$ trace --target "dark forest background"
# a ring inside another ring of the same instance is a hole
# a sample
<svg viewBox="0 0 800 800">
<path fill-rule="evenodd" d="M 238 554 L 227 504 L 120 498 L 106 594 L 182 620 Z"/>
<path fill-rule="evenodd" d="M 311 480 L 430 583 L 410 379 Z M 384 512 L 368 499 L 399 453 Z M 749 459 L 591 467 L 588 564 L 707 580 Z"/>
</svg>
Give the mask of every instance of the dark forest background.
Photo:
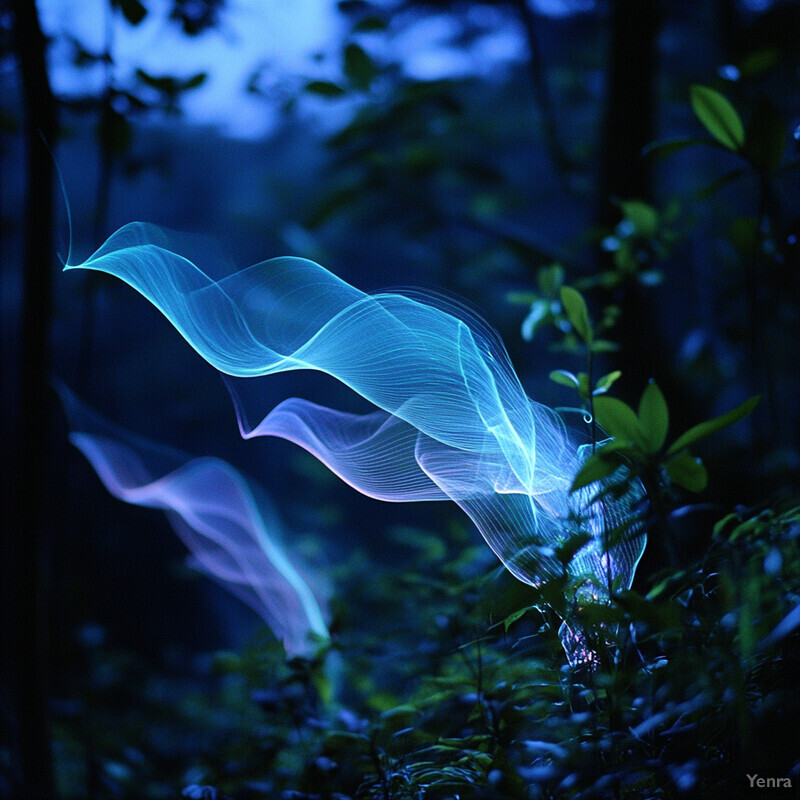
<svg viewBox="0 0 800 800">
<path fill-rule="evenodd" d="M 762 402 L 748 419 L 701 446 L 710 481 L 675 534 L 681 564 L 705 551 L 715 522 L 732 509 L 778 509 L 797 484 L 800 456 L 798 340 L 800 333 L 800 92 L 800 8 L 793 2 L 602 0 L 558 4 L 558 15 L 525 0 L 340 0 L 337 36 L 300 74 L 257 68 L 241 92 L 277 111 L 274 127 L 261 138 L 239 138 L 192 122 L 181 104 L 209 75 L 116 70 L 113 36 L 99 52 L 59 31 L 43 31 L 36 4 L 27 0 L 0 1 L 0 313 L 2 332 L 3 681 L 0 795 L 25 797 L 176 796 L 128 779 L 137 757 L 109 743 L 114 720 L 126 719 L 134 698 L 104 694 L 101 682 L 203 672 L 203 654 L 244 647 L 258 629 L 257 620 L 220 589 L 185 568 L 183 548 L 159 515 L 113 501 L 67 439 L 67 426 L 51 384 L 57 378 L 121 426 L 193 453 L 219 455 L 258 479 L 278 502 L 287 529 L 304 533 L 308 552 L 384 565 L 404 554 L 391 530 L 461 531 L 478 545 L 456 507 L 388 507 L 358 496 L 284 441 L 240 441 L 226 388 L 147 303 L 124 286 L 94 274 L 60 273 L 64 258 L 84 259 L 123 223 L 136 219 L 212 236 L 240 267 L 284 253 L 312 258 L 363 290 L 411 285 L 462 297 L 498 329 L 531 397 L 552 406 L 576 405 L 565 388 L 547 379 L 553 369 L 581 370 L 582 357 L 550 321 L 554 269 L 584 294 L 594 319 L 615 318 L 605 335 L 618 349 L 600 356 L 599 372 L 621 371 L 613 393 L 635 407 L 648 379 L 656 379 L 668 402 L 673 435 L 759 394 Z M 134 29 L 157 14 L 166 28 L 201 47 L 238 11 L 230 0 L 108 0 L 101 9 L 110 29 Z M 442 23 L 448 50 L 469 55 L 465 69 L 426 79 L 405 68 L 422 28 Z M 262 382 L 268 408 L 292 393 L 345 407 L 352 399 L 333 383 L 296 373 Z M 50 75 L 70 60 L 75 73 L 104 71 L 100 91 L 54 94 Z M 494 59 L 480 45 L 499 31 L 513 31 L 523 46 L 516 57 Z M 646 555 L 637 587 L 664 566 L 657 553 Z M 193 745 L 171 756 L 187 776 Z"/>
</svg>

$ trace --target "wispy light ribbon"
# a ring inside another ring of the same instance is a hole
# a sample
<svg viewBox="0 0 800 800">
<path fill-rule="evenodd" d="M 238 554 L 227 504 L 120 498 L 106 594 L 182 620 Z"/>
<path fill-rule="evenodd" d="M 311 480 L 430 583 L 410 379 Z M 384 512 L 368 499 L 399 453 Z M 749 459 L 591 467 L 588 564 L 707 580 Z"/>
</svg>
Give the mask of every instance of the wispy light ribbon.
<svg viewBox="0 0 800 800">
<path fill-rule="evenodd" d="M 84 263 L 66 267 L 99 270 L 120 277 L 152 302 L 205 360 L 224 373 L 239 377 L 263 376 L 287 370 L 311 369 L 329 373 L 379 408 L 366 416 L 342 413 L 298 399 L 284 401 L 251 428 L 240 413 L 240 426 L 245 436 L 272 435 L 291 440 L 311 452 L 356 489 L 386 501 L 453 500 L 470 516 L 489 545 L 511 572 L 522 581 L 535 585 L 563 571 L 554 550 L 577 533 L 576 516 L 589 514 L 592 539 L 579 550 L 569 570 L 596 576 L 600 592 L 609 568 L 618 585 L 628 586 L 644 545 L 643 534 L 625 538 L 604 555 L 597 517 L 608 512 L 597 503 L 586 511 L 568 489 L 581 461 L 578 451 L 555 412 L 527 397 L 498 336 L 473 314 L 439 299 L 399 293 L 365 294 L 311 261 L 290 257 L 273 259 L 215 280 L 174 249 L 172 237 L 155 227 L 135 222 L 122 228 Z"/>
<path fill-rule="evenodd" d="M 322 609 L 312 590 L 287 556 L 279 542 L 281 526 L 271 505 L 261 492 L 227 462 L 213 457 L 194 458 L 139 437 L 111 423 L 81 401 L 65 387 L 58 386 L 71 428 L 70 440 L 87 458 L 110 493 L 124 502 L 164 510 L 173 528 L 190 550 L 199 566 L 260 615 L 283 644 L 288 656 L 311 655 L 329 636 Z"/>
</svg>

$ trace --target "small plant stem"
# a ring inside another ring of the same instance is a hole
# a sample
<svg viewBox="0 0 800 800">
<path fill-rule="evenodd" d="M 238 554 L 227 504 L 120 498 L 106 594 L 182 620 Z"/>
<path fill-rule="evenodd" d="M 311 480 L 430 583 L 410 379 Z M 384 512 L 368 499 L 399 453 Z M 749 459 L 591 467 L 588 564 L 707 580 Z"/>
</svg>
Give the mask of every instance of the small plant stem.
<svg viewBox="0 0 800 800">
<path fill-rule="evenodd" d="M 562 181 L 573 168 L 563 143 L 563 139 L 558 128 L 555 111 L 547 82 L 546 71 L 536 24 L 536 14 L 525 0 L 513 0 L 525 33 L 529 51 L 527 64 L 535 99 L 541 118 L 544 143 Z"/>
<path fill-rule="evenodd" d="M 595 454 L 597 446 L 597 424 L 594 409 L 593 375 L 594 369 L 594 352 L 591 344 L 587 344 L 587 381 L 589 390 L 587 401 L 587 407 L 590 417 L 592 454 Z M 611 546 L 609 530 L 604 504 L 600 500 L 601 508 L 603 550 L 605 559 L 605 579 L 609 606 L 611 603 L 613 584 L 611 565 Z M 617 730 L 619 713 L 614 690 L 609 690 L 607 694 L 607 703 L 609 732 L 613 733 Z M 597 648 L 601 663 L 612 675 L 615 670 L 614 660 L 605 636 L 602 636 Z"/>
<path fill-rule="evenodd" d="M 765 344 L 761 328 L 761 304 L 759 296 L 759 274 L 766 265 L 763 262 L 764 245 L 767 232 L 775 215 L 770 213 L 772 192 L 768 175 L 759 171 L 756 222 L 756 232 L 753 245 L 754 251 L 746 266 L 745 277 L 745 288 L 747 297 L 748 333 L 748 349 L 750 376 L 754 391 L 758 392 L 762 383 L 770 419 L 769 431 L 763 430 L 761 435 L 766 435 L 774 442 L 780 441 L 780 416 L 775 406 L 775 396 L 770 354 Z"/>
<path fill-rule="evenodd" d="M 654 539 L 661 544 L 662 549 L 667 561 L 667 566 L 676 567 L 678 563 L 677 553 L 669 534 L 669 527 L 666 510 L 662 501 L 658 478 L 650 468 L 643 470 L 640 477 L 650 504 L 655 520 L 655 534 Z"/>
<path fill-rule="evenodd" d="M 594 353 L 591 344 L 587 344 L 587 381 L 589 389 L 587 400 L 587 408 L 590 418 L 590 431 L 592 452 L 594 456 L 597 446 L 597 424 L 594 411 L 593 373 L 594 369 Z M 603 529 L 603 548 L 605 556 L 606 586 L 610 602 L 612 590 L 612 584 L 610 546 L 608 529 L 605 512 L 602 516 Z"/>
<path fill-rule="evenodd" d="M 593 381 L 594 354 L 591 345 L 587 345 L 587 380 L 589 391 L 587 401 L 587 409 L 590 416 L 590 431 L 592 450 L 592 455 L 595 454 L 597 442 L 597 425 L 594 412 L 594 403 L 593 401 L 594 395 L 592 387 Z"/>
<path fill-rule="evenodd" d="M 390 788 L 382 761 L 381 756 L 376 743 L 377 732 L 375 732 L 371 738 L 370 743 L 370 754 L 380 781 L 383 798 L 383 800 L 391 800 Z"/>
</svg>

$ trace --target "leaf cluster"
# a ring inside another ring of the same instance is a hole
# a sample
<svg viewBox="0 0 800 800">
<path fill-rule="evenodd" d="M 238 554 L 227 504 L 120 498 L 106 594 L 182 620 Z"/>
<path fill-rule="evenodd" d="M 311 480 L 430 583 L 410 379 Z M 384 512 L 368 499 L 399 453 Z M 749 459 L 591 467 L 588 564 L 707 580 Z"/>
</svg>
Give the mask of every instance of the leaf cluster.
<svg viewBox="0 0 800 800">
<path fill-rule="evenodd" d="M 670 481 L 693 492 L 700 492 L 707 485 L 707 472 L 701 461 L 690 453 L 689 446 L 737 422 L 749 414 L 759 402 L 759 397 L 754 397 L 722 415 L 691 427 L 667 446 L 666 441 L 669 425 L 669 414 L 666 401 L 657 384 L 652 380 L 644 390 L 637 411 L 622 401 L 612 397 L 597 397 L 594 402 L 594 411 L 598 424 L 609 434 L 609 438 L 589 457 L 573 480 L 572 491 L 580 489 L 611 475 L 623 465 L 630 469 L 631 477 L 642 476 L 649 479 L 663 470 Z"/>
</svg>

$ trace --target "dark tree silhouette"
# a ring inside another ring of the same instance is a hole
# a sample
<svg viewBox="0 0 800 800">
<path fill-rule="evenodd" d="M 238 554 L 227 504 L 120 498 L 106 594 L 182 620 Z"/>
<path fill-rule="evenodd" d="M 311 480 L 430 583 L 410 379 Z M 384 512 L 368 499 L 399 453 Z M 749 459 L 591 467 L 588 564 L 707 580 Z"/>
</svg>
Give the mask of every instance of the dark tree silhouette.
<svg viewBox="0 0 800 800">
<path fill-rule="evenodd" d="M 654 110 L 653 85 L 656 67 L 656 36 L 658 28 L 658 15 L 655 0 L 613 0 L 611 14 L 611 36 L 608 62 L 604 141 L 604 156 L 601 161 L 600 198 L 604 201 L 605 215 L 609 213 L 607 199 L 614 196 L 626 198 L 633 197 L 648 199 L 651 194 L 651 180 L 648 163 L 640 158 L 642 148 L 653 140 Z"/>
<path fill-rule="evenodd" d="M 16 387 L 19 400 L 11 434 L 7 439 L 11 442 L 10 509 L 3 550 L 5 596 L 4 640 L 9 663 L 7 667 L 13 692 L 12 735 L 16 759 L 13 794 L 20 797 L 48 797 L 53 795 L 52 768 L 46 718 L 46 635 L 43 569 L 44 534 L 42 493 L 48 456 L 47 435 L 51 420 L 48 383 L 49 367 L 49 324 L 51 316 L 52 199 L 53 163 L 48 147 L 56 132 L 56 113 L 45 64 L 45 39 L 41 29 L 34 0 L 11 0 L 9 5 L 14 17 L 14 36 L 23 98 L 26 189 L 25 193 L 21 294 L 21 320 L 18 334 L 19 366 Z"/>
<path fill-rule="evenodd" d="M 619 213 L 612 200 L 637 198 L 650 201 L 652 196 L 652 179 L 649 160 L 642 158 L 642 149 L 654 139 L 654 84 L 656 72 L 656 44 L 659 25 L 659 14 L 655 0 L 614 0 L 611 10 L 602 156 L 600 164 L 598 219 L 603 226 L 611 226 L 617 221 Z M 637 393 L 657 373 L 669 397 L 675 396 L 673 380 L 664 371 L 664 365 L 669 363 L 667 343 L 654 336 L 646 340 L 641 334 L 654 316 L 648 292 L 637 284 L 629 284 L 619 297 L 614 298 L 624 309 L 617 331 L 624 361 L 622 369 L 631 392 Z"/>
</svg>

